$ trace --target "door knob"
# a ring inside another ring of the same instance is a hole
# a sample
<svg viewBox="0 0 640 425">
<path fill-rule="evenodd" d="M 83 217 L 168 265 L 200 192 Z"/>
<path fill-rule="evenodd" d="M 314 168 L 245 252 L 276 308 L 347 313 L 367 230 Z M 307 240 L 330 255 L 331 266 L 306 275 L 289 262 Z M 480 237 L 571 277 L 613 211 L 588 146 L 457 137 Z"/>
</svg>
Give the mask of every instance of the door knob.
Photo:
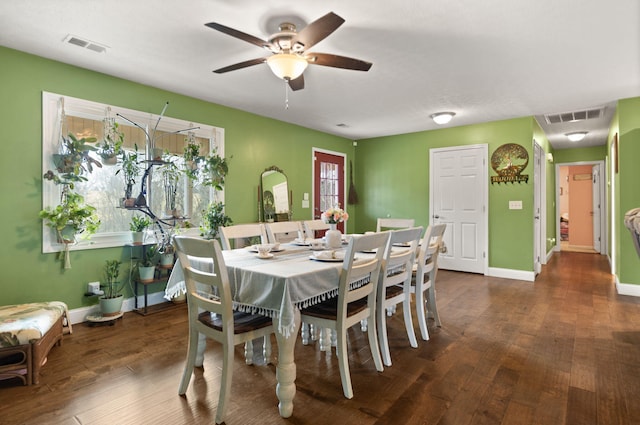
<svg viewBox="0 0 640 425">
<path fill-rule="evenodd" d="M 436 219 L 439 219 L 440 217 L 440 216 L 436 214 L 435 216 L 434 214 L 434 218 Z"/>
</svg>

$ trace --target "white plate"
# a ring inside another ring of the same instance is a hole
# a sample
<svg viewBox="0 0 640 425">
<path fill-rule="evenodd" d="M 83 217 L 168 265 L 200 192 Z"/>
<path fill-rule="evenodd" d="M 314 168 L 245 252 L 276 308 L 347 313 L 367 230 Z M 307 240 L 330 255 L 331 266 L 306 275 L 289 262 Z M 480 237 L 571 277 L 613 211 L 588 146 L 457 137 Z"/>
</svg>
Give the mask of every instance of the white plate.
<svg viewBox="0 0 640 425">
<path fill-rule="evenodd" d="M 313 256 L 308 257 L 312 260 L 323 262 L 342 262 L 345 260 L 342 258 L 320 258 Z"/>
<path fill-rule="evenodd" d="M 264 259 L 270 259 L 274 257 L 274 255 L 270 253 L 269 254 L 265 256 L 257 255 L 256 256 L 257 258 Z"/>
<path fill-rule="evenodd" d="M 294 240 L 290 242 L 291 244 L 299 246 L 309 246 L 310 244 L 309 242 L 305 242 L 298 240 Z"/>
</svg>

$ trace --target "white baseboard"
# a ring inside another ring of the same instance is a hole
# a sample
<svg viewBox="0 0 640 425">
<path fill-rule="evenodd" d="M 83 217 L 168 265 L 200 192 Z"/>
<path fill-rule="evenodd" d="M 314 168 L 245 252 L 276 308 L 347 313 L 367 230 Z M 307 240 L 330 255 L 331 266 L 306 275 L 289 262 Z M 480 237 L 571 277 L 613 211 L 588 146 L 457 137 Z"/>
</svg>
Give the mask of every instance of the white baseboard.
<svg viewBox="0 0 640 425">
<path fill-rule="evenodd" d="M 640 297 L 640 285 L 634 284 L 630 284 L 620 283 L 616 275 L 616 290 L 619 295 L 626 295 L 631 296 Z"/>
<path fill-rule="evenodd" d="M 99 307 L 96 303 L 96 305 L 69 310 L 69 318 L 72 324 L 85 322 L 87 316 L 99 313 Z M 164 297 L 164 291 L 148 294 L 148 306 L 162 303 L 167 301 Z M 122 312 L 126 312 L 133 311 L 135 306 L 133 297 L 123 300 Z M 144 296 L 138 296 L 138 306 L 141 307 L 144 305 Z"/>
<path fill-rule="evenodd" d="M 532 271 L 527 271 L 510 269 L 496 268 L 491 268 L 491 266 L 488 270 L 488 276 L 503 278 L 520 280 L 533 282 L 535 279 L 535 273 Z"/>
</svg>

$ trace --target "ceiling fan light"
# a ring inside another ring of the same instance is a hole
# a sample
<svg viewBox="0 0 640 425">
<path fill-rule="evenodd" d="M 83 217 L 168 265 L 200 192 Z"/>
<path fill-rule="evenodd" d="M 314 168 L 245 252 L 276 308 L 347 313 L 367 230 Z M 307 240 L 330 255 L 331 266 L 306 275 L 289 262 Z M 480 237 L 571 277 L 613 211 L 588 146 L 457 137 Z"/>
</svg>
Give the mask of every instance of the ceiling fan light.
<svg viewBox="0 0 640 425">
<path fill-rule="evenodd" d="M 579 131 L 581 132 L 573 132 L 564 134 L 568 137 L 568 138 L 570 141 L 575 142 L 582 140 L 586 135 L 589 132 L 583 131 Z"/>
<path fill-rule="evenodd" d="M 438 113 L 435 113 L 430 116 L 434 121 L 436 124 L 441 125 L 449 123 L 454 116 L 455 116 L 455 112 L 442 112 Z"/>
<path fill-rule="evenodd" d="M 275 75 L 279 78 L 287 80 L 293 80 L 299 77 L 307 67 L 308 63 L 303 57 L 295 54 L 290 54 L 282 53 L 271 56 L 267 59 L 267 64 Z"/>
</svg>

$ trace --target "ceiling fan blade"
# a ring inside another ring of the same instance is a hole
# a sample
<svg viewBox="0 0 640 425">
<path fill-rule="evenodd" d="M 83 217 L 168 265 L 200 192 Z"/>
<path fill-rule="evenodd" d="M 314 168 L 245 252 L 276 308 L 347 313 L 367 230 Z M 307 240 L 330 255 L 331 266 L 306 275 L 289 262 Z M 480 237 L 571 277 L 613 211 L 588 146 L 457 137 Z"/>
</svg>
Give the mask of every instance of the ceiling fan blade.
<svg viewBox="0 0 640 425">
<path fill-rule="evenodd" d="M 256 37 L 237 30 L 214 22 L 209 22 L 211 23 L 204 24 L 208 27 L 214 29 L 231 36 L 255 45 L 259 47 L 271 50 L 273 46 L 269 42 Z"/>
<path fill-rule="evenodd" d="M 293 37 L 291 44 L 299 43 L 302 44 L 304 49 L 307 50 L 325 38 L 337 29 L 341 25 L 345 22 L 345 20 L 332 12 L 329 13 L 311 23 L 297 33 L 297 35 Z"/>
<path fill-rule="evenodd" d="M 304 56 L 310 65 L 312 64 L 347 69 L 363 71 L 367 71 L 372 67 L 372 63 L 353 58 L 330 54 L 320 53 L 311 53 Z"/>
<path fill-rule="evenodd" d="M 224 67 L 213 71 L 214 72 L 219 74 L 244 68 L 255 65 L 261 64 L 266 62 L 267 58 L 257 58 Z"/>
<path fill-rule="evenodd" d="M 287 81 L 290 87 L 293 91 L 295 91 L 300 90 L 304 88 L 304 79 L 303 75 L 301 75 L 295 79 Z"/>
</svg>

